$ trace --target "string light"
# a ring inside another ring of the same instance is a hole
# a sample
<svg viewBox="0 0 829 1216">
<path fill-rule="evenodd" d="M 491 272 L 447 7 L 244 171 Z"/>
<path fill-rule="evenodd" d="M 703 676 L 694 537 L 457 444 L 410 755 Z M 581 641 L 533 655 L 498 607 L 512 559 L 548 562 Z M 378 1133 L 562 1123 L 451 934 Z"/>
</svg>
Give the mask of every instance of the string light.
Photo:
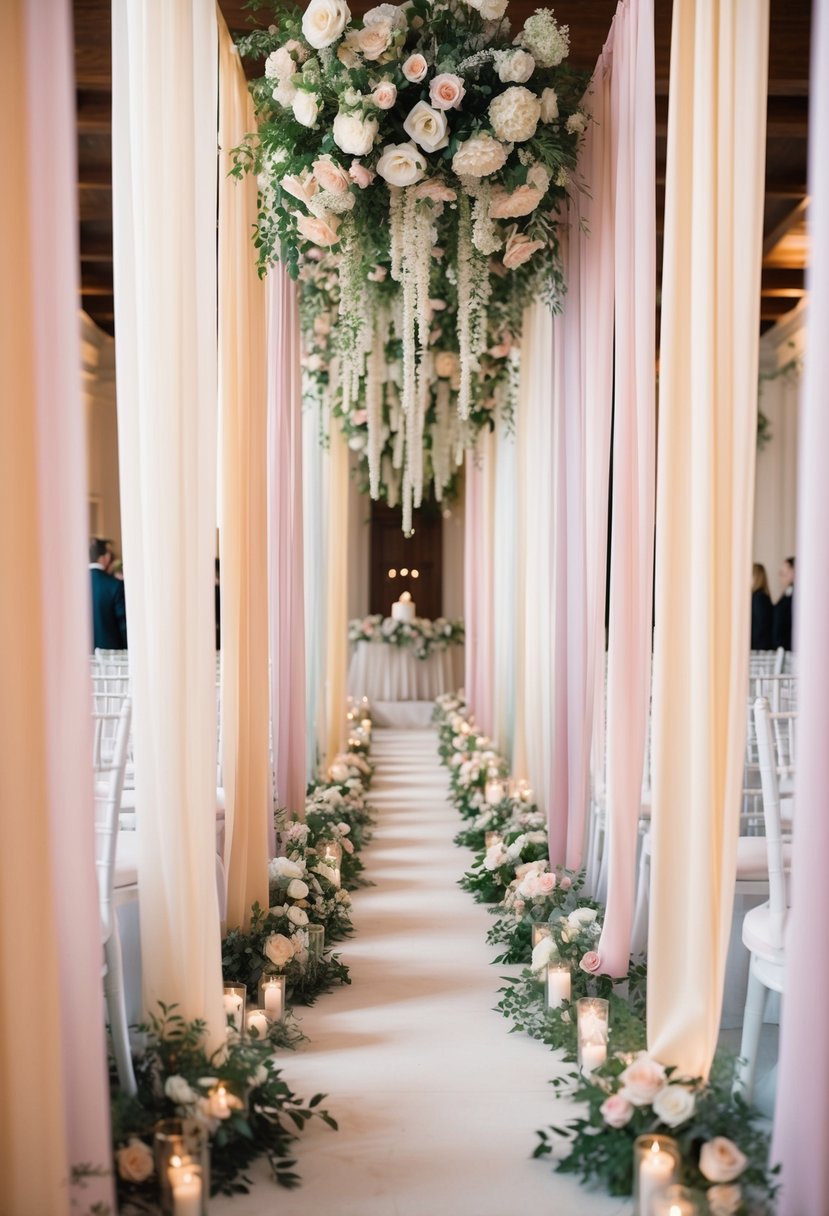
<svg viewBox="0 0 829 1216">
<path fill-rule="evenodd" d="M 390 568 L 388 572 L 388 578 L 393 579 L 397 577 L 397 572 L 395 568 Z"/>
</svg>

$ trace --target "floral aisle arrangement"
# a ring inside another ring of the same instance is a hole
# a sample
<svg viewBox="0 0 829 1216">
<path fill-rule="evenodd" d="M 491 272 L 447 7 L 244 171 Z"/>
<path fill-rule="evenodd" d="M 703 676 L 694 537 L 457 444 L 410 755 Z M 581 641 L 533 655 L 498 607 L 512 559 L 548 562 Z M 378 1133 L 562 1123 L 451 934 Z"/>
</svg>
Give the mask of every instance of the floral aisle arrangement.
<svg viewBox="0 0 829 1216">
<path fill-rule="evenodd" d="M 262 267 L 280 259 L 296 277 L 305 254 L 318 248 L 338 253 L 339 315 L 337 329 L 344 414 L 359 397 L 360 379 L 367 374 L 368 458 L 373 489 L 378 490 L 383 401 L 375 366 L 382 360 L 390 316 L 383 272 L 399 287 L 394 297 L 395 332 L 400 341 L 400 405 L 407 430 L 402 486 L 404 515 L 410 515 L 415 486 L 422 487 L 421 452 L 434 368 L 431 348 L 434 250 L 439 250 L 457 293 L 458 414 L 465 422 L 473 406 L 473 382 L 489 344 L 488 316 L 494 271 L 510 277 L 515 297 L 526 303 L 546 290 L 552 298 L 562 289 L 556 219 L 576 165 L 579 141 L 588 120 L 578 107 L 586 79 L 568 67 L 569 35 L 549 9 L 538 9 L 515 35 L 506 16 L 507 0 L 414 0 L 404 5 L 381 4 L 354 22 L 345 0 L 311 0 L 306 9 L 280 9 L 270 30 L 254 32 L 240 42 L 241 53 L 265 58 L 264 76 L 251 85 L 259 119 L 259 132 L 236 152 L 236 172 L 256 171 L 262 196 L 256 240 Z"/>
<path fill-rule="evenodd" d="M 410 649 L 416 659 L 426 660 L 434 653 L 446 650 L 450 646 L 462 645 L 464 641 L 464 621 L 439 618 L 432 621 L 420 617 L 411 622 L 399 621 L 376 614 L 361 619 L 354 619 L 349 622 L 348 633 L 349 644 L 356 645 L 362 642 L 381 642 L 400 648 Z"/>
<path fill-rule="evenodd" d="M 719 1055 L 708 1080 L 681 1077 L 646 1053 L 646 962 L 632 959 L 627 977 L 618 981 L 602 973 L 597 947 L 605 910 L 583 895 L 583 875 L 551 869 L 546 853 L 546 829 L 526 787 L 507 790 L 502 779 L 507 767 L 488 738 L 477 732 L 461 695 L 439 697 L 436 707 L 440 754 L 449 771 L 453 802 L 467 823 L 456 842 L 478 853 L 472 868 L 461 881 L 479 899 L 490 903 L 495 919 L 487 940 L 502 950 L 495 962 L 524 964 L 520 976 L 506 980 L 498 1007 L 518 1030 L 556 1050 L 564 1061 L 576 1062 L 578 1054 L 577 1000 L 591 997 L 608 1003 L 609 1033 L 605 1059 L 591 1072 L 570 1072 L 552 1082 L 584 1112 L 540 1133 L 534 1156 L 551 1156 L 557 1170 L 576 1174 L 587 1184 L 601 1183 L 614 1195 L 629 1195 L 633 1189 L 634 1143 L 639 1136 L 668 1134 L 676 1139 L 681 1160 L 681 1183 L 700 1192 L 710 1216 L 769 1216 L 776 1188 L 775 1171 L 768 1169 L 768 1141 L 740 1094 L 733 1094 L 734 1061 Z M 543 979 L 550 968 L 566 974 L 568 998 L 549 1000 Z M 531 835 L 539 856 L 525 855 Z"/>
<path fill-rule="evenodd" d="M 163 1005 L 140 1030 L 145 1036 L 145 1048 L 135 1061 L 137 1093 L 129 1096 L 118 1087 L 113 1063 L 112 1125 L 118 1209 L 122 1214 L 158 1212 L 159 1181 L 155 1173 L 153 1138 L 155 1125 L 166 1118 L 192 1119 L 209 1138 L 211 1192 L 230 1195 L 247 1192 L 250 1183 L 245 1172 L 256 1158 L 266 1156 L 278 1184 L 293 1188 L 299 1181 L 291 1158 L 296 1135 L 315 1115 L 334 1129 L 337 1124 L 321 1106 L 323 1095 L 316 1095 L 306 1104 L 289 1089 L 274 1061 L 272 1044 L 251 1039 L 231 1039 L 213 1054 L 206 1051 L 204 1023 L 185 1021 L 174 1009 Z"/>
</svg>

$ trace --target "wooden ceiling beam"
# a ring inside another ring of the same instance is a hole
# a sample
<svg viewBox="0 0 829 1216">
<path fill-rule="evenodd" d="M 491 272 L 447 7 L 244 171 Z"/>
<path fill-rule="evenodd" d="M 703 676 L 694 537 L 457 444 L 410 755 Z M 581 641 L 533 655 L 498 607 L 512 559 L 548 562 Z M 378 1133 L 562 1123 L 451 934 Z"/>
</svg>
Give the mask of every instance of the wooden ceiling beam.
<svg viewBox="0 0 829 1216">
<path fill-rule="evenodd" d="M 111 165 L 99 165 L 85 164 L 80 160 L 78 166 L 78 187 L 80 191 L 112 191 L 112 172 Z"/>
<path fill-rule="evenodd" d="M 760 320 L 778 320 L 796 307 L 799 301 L 799 297 L 792 298 L 788 297 L 763 297 L 760 302 Z"/>
<path fill-rule="evenodd" d="M 805 273 L 803 269 L 791 268 L 763 267 L 762 274 L 761 293 L 765 296 L 789 296 L 798 297 L 805 294 Z"/>
<path fill-rule="evenodd" d="M 112 108 L 111 95 L 110 91 L 92 91 L 78 90 L 77 97 L 77 126 L 79 134 L 96 134 L 107 133 L 111 131 L 111 112 Z"/>
<path fill-rule="evenodd" d="M 764 237 L 763 246 L 763 258 L 767 257 L 784 236 L 805 216 L 809 201 L 808 196 L 798 201 L 796 205 L 788 211 L 784 218 Z"/>
</svg>

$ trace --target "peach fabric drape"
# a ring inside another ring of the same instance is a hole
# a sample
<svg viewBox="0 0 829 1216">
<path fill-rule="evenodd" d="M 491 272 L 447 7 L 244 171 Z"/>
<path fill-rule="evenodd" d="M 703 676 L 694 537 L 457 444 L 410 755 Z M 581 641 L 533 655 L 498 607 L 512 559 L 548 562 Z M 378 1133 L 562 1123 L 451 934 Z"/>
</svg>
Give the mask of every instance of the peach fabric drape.
<svg viewBox="0 0 829 1216">
<path fill-rule="evenodd" d="M 282 266 L 276 266 L 267 275 L 268 307 L 268 426 L 269 574 L 272 732 L 276 805 L 303 815 L 307 772 L 306 683 L 301 388 L 299 321 L 296 287 Z"/>
<path fill-rule="evenodd" d="M 0 5 L 0 129 L 12 169 L 0 195 L 0 495 L 0 553 L 5 574 L 0 592 L 0 664 L 4 677 L 0 706 L 0 805 L 4 808 L 0 872 L 0 1166 L 3 1212 L 9 1216 L 67 1216 L 77 1196 L 67 1182 L 71 1165 L 86 1161 L 108 1169 L 110 1156 L 108 1099 L 104 1041 L 101 930 L 96 881 L 88 660 L 90 611 L 86 564 L 86 470 L 77 297 L 76 182 L 71 13 L 66 0 L 47 0 L 37 7 L 20 0 Z M 111 1179 L 92 1179 L 83 1197 L 91 1203 L 113 1204 Z M 27 1005 L 39 993 L 35 1016 Z"/>
<path fill-rule="evenodd" d="M 635 893 L 635 865 L 650 698 L 655 488 L 655 111 L 653 0 L 622 0 L 603 54 L 610 73 L 610 101 L 595 133 L 612 156 L 612 189 L 603 190 L 615 203 L 608 263 L 614 265 L 615 331 L 611 575 L 609 601 L 607 720 L 607 908 L 599 950 L 604 971 L 616 976 L 627 974 Z"/>
<path fill-rule="evenodd" d="M 826 880 L 826 860 L 829 855 L 829 819 L 826 812 L 829 771 L 826 725 L 829 720 L 829 654 L 826 631 L 826 605 L 829 600 L 829 531 L 826 524 L 826 460 L 829 449 L 829 414 L 826 407 L 826 385 L 829 379 L 829 170 L 825 152 L 829 138 L 829 10 L 817 0 L 813 7 L 809 177 L 811 249 L 810 254 L 808 336 L 800 411 L 796 614 L 799 661 L 799 724 L 795 797 L 797 809 L 792 870 L 792 905 L 787 932 L 785 989 L 782 1012 L 780 1063 L 772 1158 L 782 1166 L 779 1216 L 826 1216 L 829 1211 L 829 1049 L 821 1015 L 829 998 L 829 977 L 819 944 L 829 913 L 829 887 Z"/>
<path fill-rule="evenodd" d="M 653 818 L 648 1007 L 649 1050 L 688 1075 L 707 1075 L 716 1043 L 733 900 L 745 730 L 749 621 L 746 603 L 750 569 L 758 362 L 758 310 L 762 230 L 769 5 L 766 0 L 675 0 L 673 18 L 663 283 L 658 466 L 652 774 Z"/>
<path fill-rule="evenodd" d="M 348 658 L 348 622 L 347 599 L 349 460 L 347 443 L 337 422 L 332 417 L 329 430 L 329 481 L 327 551 L 326 655 L 325 678 L 326 700 L 326 761 L 330 765 L 335 755 L 344 748 L 345 740 L 346 691 Z"/>
<path fill-rule="evenodd" d="M 223 18 L 219 23 L 219 357 L 221 624 L 222 766 L 226 813 L 227 922 L 230 927 L 249 926 L 251 905 L 267 906 L 272 807 L 269 744 L 266 347 L 266 289 L 258 275 L 251 233 L 257 217 L 257 184 L 249 174 L 242 180 L 227 176 L 232 166 L 231 152 L 257 125 L 241 62 Z"/>
<path fill-rule="evenodd" d="M 168 5 L 167 0 L 114 0 L 112 11 L 113 51 L 113 202 L 117 380 L 123 539 L 133 698 L 137 838 L 144 1005 L 152 1009 L 158 1000 L 178 1004 L 183 1016 L 205 1018 L 213 1045 L 224 1039 L 218 904 L 215 873 L 216 727 L 214 585 L 216 511 L 217 301 L 216 247 L 218 52 L 215 0 Z"/>
</svg>

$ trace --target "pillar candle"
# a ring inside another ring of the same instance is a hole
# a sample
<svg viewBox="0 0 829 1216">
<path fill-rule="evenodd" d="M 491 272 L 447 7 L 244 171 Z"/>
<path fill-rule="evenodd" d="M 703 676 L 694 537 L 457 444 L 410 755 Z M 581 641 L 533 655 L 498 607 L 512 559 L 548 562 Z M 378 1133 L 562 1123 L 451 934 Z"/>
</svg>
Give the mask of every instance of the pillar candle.
<svg viewBox="0 0 829 1216">
<path fill-rule="evenodd" d="M 264 1007 L 274 1020 L 279 1020 L 283 1017 L 284 1008 L 283 983 L 269 983 L 264 986 L 263 993 Z"/>
<path fill-rule="evenodd" d="M 569 1002 L 571 998 L 571 972 L 569 966 L 558 963 L 550 963 L 547 968 L 547 987 L 546 991 L 547 1007 L 551 1009 L 557 1008 L 565 1001 Z M 606 1047 L 604 1050 L 606 1059 Z"/>
<path fill-rule="evenodd" d="M 178 1174 L 178 1179 L 172 1182 L 173 1210 L 173 1216 L 202 1216 L 202 1208 L 203 1190 L 201 1176 L 194 1170 L 188 1170 L 185 1166 Z"/>
</svg>

